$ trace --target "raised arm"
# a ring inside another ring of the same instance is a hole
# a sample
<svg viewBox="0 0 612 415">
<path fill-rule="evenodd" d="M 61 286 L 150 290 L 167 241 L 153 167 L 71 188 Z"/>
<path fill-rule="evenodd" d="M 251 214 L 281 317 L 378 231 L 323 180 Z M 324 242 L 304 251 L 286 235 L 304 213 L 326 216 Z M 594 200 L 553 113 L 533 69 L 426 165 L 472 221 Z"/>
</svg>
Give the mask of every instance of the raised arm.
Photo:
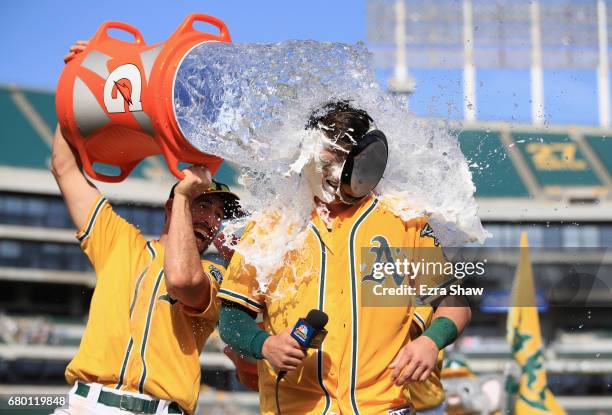
<svg viewBox="0 0 612 415">
<path fill-rule="evenodd" d="M 51 170 L 59 187 L 73 222 L 79 231 L 84 226 L 90 209 L 94 202 L 100 195 L 97 189 L 85 176 L 74 152 L 62 134 L 58 124 L 53 140 L 52 149 Z M 64 56 L 65 63 L 70 62 L 75 56 L 83 51 L 88 46 L 88 41 L 79 40 L 75 44 L 71 46 L 68 54 Z"/>
<path fill-rule="evenodd" d="M 172 203 L 164 260 L 164 266 L 166 282 L 169 294 L 185 305 L 200 311 L 206 309 L 210 302 L 215 300 L 210 298 L 210 281 L 203 269 L 195 238 L 192 214 L 192 202 L 199 195 L 203 194 L 211 184 L 211 176 L 209 171 L 203 167 L 194 167 L 183 170 L 186 177 L 176 186 Z"/>
<path fill-rule="evenodd" d="M 87 220 L 89 211 L 91 207 L 100 194 L 96 187 L 88 181 L 83 172 L 72 149 L 62 134 L 58 125 L 54 137 L 52 147 L 51 170 L 59 187 L 72 220 L 78 230 L 83 229 Z"/>
</svg>

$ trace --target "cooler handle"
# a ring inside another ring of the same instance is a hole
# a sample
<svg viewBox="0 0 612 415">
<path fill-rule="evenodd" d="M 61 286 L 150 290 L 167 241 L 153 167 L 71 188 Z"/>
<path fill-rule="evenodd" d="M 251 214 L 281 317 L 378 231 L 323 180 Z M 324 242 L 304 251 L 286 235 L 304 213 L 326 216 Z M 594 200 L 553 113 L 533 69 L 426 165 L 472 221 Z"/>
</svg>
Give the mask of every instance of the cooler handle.
<svg viewBox="0 0 612 415">
<path fill-rule="evenodd" d="M 181 172 L 179 168 L 179 161 L 172 151 L 171 151 L 163 137 L 164 136 L 157 136 L 156 140 L 162 151 L 162 153 L 166 161 L 168 167 L 170 171 L 177 179 L 182 180 L 184 177 L 184 173 Z"/>
<path fill-rule="evenodd" d="M 194 28 L 193 24 L 195 21 L 199 21 L 211 24 L 219 29 L 220 33 L 219 35 L 215 35 L 222 41 L 227 42 L 231 42 L 231 38 L 227 27 L 224 22 L 217 18 L 209 15 L 196 13 L 197 14 L 190 14 L 183 22 L 179 27 L 176 32 L 181 34 L 186 32 L 193 31 L 199 31 Z"/>
<path fill-rule="evenodd" d="M 121 170 L 120 174 L 115 176 L 107 175 L 97 172 L 93 167 L 94 162 L 89 157 L 89 155 L 79 140 L 77 143 L 77 151 L 78 151 L 80 160 L 86 173 L 93 179 L 110 183 L 117 183 L 123 181 L 142 160 L 143 159 L 135 161 L 122 166 L 116 166 Z"/>
<path fill-rule="evenodd" d="M 177 179 L 182 180 L 185 176 L 183 172 L 179 168 L 179 163 L 182 161 L 177 158 L 172 150 L 168 146 L 162 136 L 158 136 L 156 140 L 162 151 L 162 153 L 166 161 L 168 167 L 170 171 Z M 195 164 L 201 164 L 207 166 L 212 176 L 216 173 L 223 161 L 223 159 L 219 157 L 201 153 L 203 157 L 199 160 L 189 160 L 188 162 Z"/>
<path fill-rule="evenodd" d="M 108 29 L 117 29 L 125 31 L 133 35 L 135 39 L 135 43 L 139 45 L 145 44 L 144 39 L 142 35 L 139 30 L 132 26 L 122 22 L 114 21 L 111 21 L 102 23 L 94 35 L 92 39 L 92 43 L 95 43 L 104 40 L 112 39 L 123 42 L 128 43 L 133 43 L 112 37 L 108 33 Z"/>
</svg>

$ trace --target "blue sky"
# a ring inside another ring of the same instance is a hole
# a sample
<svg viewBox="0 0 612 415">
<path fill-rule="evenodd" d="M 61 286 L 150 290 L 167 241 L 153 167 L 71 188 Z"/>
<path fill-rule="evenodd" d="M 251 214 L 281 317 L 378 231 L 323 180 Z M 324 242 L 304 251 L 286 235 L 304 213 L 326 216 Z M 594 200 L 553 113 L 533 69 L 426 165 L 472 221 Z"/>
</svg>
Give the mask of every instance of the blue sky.
<svg viewBox="0 0 612 415">
<path fill-rule="evenodd" d="M 131 1 L 18 0 L 3 3 L 0 19 L 0 56 L 4 57 L 0 70 L 0 84 L 9 84 L 53 90 L 63 65 L 62 57 L 73 40 L 89 38 L 102 21 L 119 20 L 134 25 L 141 31 L 147 43 L 155 43 L 165 40 L 189 13 L 200 12 L 216 15 L 227 23 L 235 43 L 263 43 L 294 39 L 308 39 L 353 43 L 365 39 L 366 27 L 366 0 L 311 0 L 307 2 L 226 0 L 174 1 L 167 0 Z M 596 75 L 594 71 L 545 71 L 545 103 L 547 119 L 552 124 L 598 124 Z M 530 122 L 529 71 L 505 71 L 479 70 L 477 76 L 478 119 Z M 411 100 L 411 109 L 419 115 L 462 118 L 461 71 L 416 70 L 411 72 L 417 82 L 417 88 Z M 378 73 L 380 81 L 384 81 L 387 72 Z"/>
</svg>

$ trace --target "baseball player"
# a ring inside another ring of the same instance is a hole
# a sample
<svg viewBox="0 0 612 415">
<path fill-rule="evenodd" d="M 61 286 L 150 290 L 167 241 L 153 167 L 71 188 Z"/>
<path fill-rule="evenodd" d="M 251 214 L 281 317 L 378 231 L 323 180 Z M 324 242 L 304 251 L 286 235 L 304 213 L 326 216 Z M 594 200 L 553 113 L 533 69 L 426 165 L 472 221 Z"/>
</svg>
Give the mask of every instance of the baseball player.
<svg viewBox="0 0 612 415">
<path fill-rule="evenodd" d="M 372 192 L 360 197 L 348 194 L 352 189 L 340 189 L 342 165 L 354 154 L 368 155 L 363 143 L 375 143 L 381 132 L 371 131 L 372 120 L 366 112 L 353 108 L 347 101 L 326 104 L 322 115 L 312 117 L 308 127 L 320 132 L 320 152 L 316 155 L 311 172 L 320 173 L 309 178 L 318 208 L 313 211 L 304 246 L 286 255 L 284 262 L 271 278 L 257 275 L 255 268 L 237 253 L 232 258 L 224 285 L 217 296 L 223 300 L 220 321 L 220 335 L 238 353 L 258 360 L 260 406 L 262 414 L 410 414 L 414 411 L 407 382 L 427 380 L 437 363 L 438 352 L 457 338 L 469 321 L 471 311 L 465 307 L 446 307 L 443 299 L 433 314 L 431 324 L 420 337 L 411 342 L 409 331 L 414 307 L 361 307 L 362 289 L 361 281 L 362 247 L 371 247 L 374 241 L 384 241 L 389 247 L 436 248 L 437 243 L 426 220 L 419 218 L 405 222 L 395 215 Z M 328 333 L 320 350 L 303 350 L 290 334 L 293 324 L 312 309 L 319 309 L 329 314 Z M 268 232 L 254 224 L 249 225 L 240 243 L 254 244 Z M 259 328 L 252 318 L 258 313 L 263 313 L 264 329 Z M 258 276 L 270 280 L 265 292 L 259 287 Z M 280 382 L 279 371 L 288 372 Z M 358 177 L 350 183 L 359 183 L 363 177 Z"/>
<path fill-rule="evenodd" d="M 66 369 L 66 380 L 72 385 L 67 406 L 55 410 L 56 414 L 192 414 L 196 407 L 200 386 L 200 352 L 218 320 L 219 307 L 216 295 L 225 271 L 221 258 L 204 254 L 218 232 L 222 220 L 238 213 L 237 197 L 225 186 L 213 181 L 207 169 L 197 166 L 184 170 L 185 178 L 174 186 L 165 205 L 166 221 L 159 240 L 147 241 L 137 228 L 116 214 L 109 202 L 84 175 L 71 149 L 58 128 L 52 146 L 52 172 L 58 184 L 71 217 L 78 230 L 77 237 L 84 252 L 91 261 L 97 280 L 91 303 L 88 321 L 77 353 Z M 84 48 L 84 42 L 72 47 L 67 60 Z"/>
</svg>

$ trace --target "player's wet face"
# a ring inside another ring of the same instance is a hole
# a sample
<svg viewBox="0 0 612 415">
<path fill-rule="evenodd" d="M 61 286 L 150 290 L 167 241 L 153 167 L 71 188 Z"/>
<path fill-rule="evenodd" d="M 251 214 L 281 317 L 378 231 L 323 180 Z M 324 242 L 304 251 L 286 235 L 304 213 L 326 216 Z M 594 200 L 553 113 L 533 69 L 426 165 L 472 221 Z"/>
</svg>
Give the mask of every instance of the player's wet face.
<svg viewBox="0 0 612 415">
<path fill-rule="evenodd" d="M 212 194 L 213 195 L 203 195 L 193 201 L 191 210 L 194 233 L 199 253 L 203 253 L 218 234 L 220 230 L 222 220 L 224 216 L 223 209 L 223 200 L 220 196 Z"/>
<path fill-rule="evenodd" d="M 325 146 L 319 151 L 318 158 L 318 164 L 321 170 L 321 186 L 324 192 L 330 195 L 333 195 L 334 199 L 329 203 L 333 203 L 341 201 L 336 194 L 340 183 L 342 168 L 348 154 L 344 149 L 329 146 Z"/>
</svg>

